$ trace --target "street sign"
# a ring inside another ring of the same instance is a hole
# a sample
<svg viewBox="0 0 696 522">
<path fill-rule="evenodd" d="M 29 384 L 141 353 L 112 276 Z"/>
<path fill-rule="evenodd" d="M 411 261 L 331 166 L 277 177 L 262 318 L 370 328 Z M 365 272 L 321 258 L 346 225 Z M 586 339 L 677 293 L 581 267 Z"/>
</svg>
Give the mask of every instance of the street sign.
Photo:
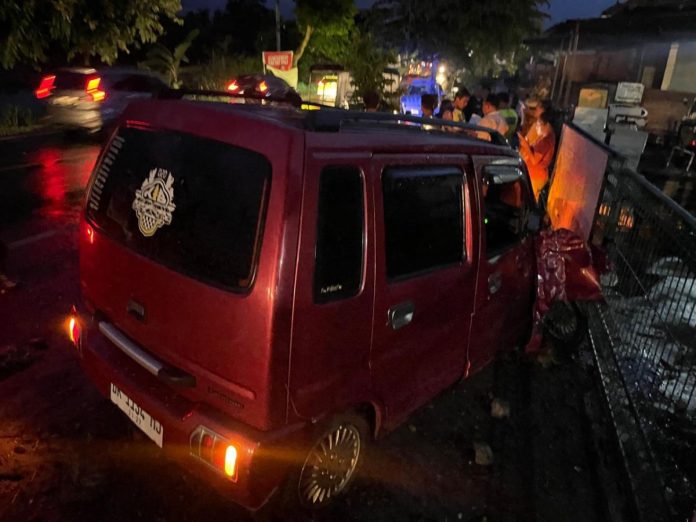
<svg viewBox="0 0 696 522">
<path fill-rule="evenodd" d="M 290 71 L 293 66 L 293 51 L 274 51 L 272 52 L 262 52 L 263 65 L 272 69 L 283 71 Z"/>
<path fill-rule="evenodd" d="M 644 85 L 640 83 L 619 82 L 617 86 L 615 97 L 615 101 L 620 103 L 635 104 L 640 104 L 644 93 Z"/>
</svg>

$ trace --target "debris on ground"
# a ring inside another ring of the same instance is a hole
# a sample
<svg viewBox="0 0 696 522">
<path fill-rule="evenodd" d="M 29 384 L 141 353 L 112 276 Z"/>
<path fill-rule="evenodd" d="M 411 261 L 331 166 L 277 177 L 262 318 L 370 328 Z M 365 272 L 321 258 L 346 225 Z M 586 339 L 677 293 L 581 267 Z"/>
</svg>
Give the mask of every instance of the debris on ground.
<svg viewBox="0 0 696 522">
<path fill-rule="evenodd" d="M 483 466 L 490 466 L 493 462 L 493 452 L 491 447 L 487 443 L 483 442 L 475 442 L 473 443 L 475 455 L 475 464 Z"/>
<path fill-rule="evenodd" d="M 491 417 L 498 419 L 508 418 L 510 415 L 510 407 L 509 402 L 498 398 L 494 398 L 491 403 Z"/>
<path fill-rule="evenodd" d="M 30 366 L 38 358 L 29 344 L 22 345 L 11 345 L 0 348 L 0 380 L 5 378 Z"/>
</svg>

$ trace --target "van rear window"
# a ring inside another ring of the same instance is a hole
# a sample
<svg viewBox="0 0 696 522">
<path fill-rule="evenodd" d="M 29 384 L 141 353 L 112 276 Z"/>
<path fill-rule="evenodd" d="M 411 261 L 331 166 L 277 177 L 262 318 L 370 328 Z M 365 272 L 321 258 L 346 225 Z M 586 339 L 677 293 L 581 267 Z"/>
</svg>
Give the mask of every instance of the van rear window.
<svg viewBox="0 0 696 522">
<path fill-rule="evenodd" d="M 170 131 L 121 128 L 94 173 L 86 210 L 88 220 L 105 234 L 132 250 L 179 272 L 208 283 L 233 290 L 242 290 L 249 287 L 252 281 L 258 252 L 266 198 L 270 184 L 271 165 L 264 156 L 255 152 L 219 142 Z"/>
</svg>

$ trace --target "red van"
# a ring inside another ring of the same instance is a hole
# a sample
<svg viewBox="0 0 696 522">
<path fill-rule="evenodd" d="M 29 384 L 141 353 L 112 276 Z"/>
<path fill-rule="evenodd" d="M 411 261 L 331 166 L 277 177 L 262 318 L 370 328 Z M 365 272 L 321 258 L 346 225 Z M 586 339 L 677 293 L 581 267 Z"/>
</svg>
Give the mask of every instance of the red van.
<svg viewBox="0 0 696 522">
<path fill-rule="evenodd" d="M 321 507 L 347 488 L 368 439 L 386 433 L 442 390 L 485 365 L 501 350 L 509 349 L 529 337 L 535 286 L 531 184 L 517 154 L 511 148 L 448 131 L 429 121 L 335 110 L 305 111 L 289 108 L 183 100 L 155 100 L 132 104 L 104 150 L 90 180 L 80 232 L 80 282 L 83 300 L 73 313 L 70 334 L 85 370 L 96 386 L 152 440 L 246 508 L 258 509 L 280 488 L 306 507 Z"/>
</svg>

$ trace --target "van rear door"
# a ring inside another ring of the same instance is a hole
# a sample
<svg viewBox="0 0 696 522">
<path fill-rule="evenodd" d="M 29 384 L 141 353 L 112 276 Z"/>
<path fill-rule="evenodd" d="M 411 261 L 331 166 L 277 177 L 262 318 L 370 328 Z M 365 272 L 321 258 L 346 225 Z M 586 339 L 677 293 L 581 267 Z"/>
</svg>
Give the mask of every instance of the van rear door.
<svg viewBox="0 0 696 522">
<path fill-rule="evenodd" d="M 266 407 L 270 385 L 273 300 L 269 299 L 276 275 L 277 234 L 272 234 L 266 243 L 267 261 L 259 263 L 264 225 L 269 199 L 272 166 L 267 156 L 246 146 L 238 146 L 173 130 L 137 126 L 119 128 L 92 179 L 86 206 L 86 221 L 96 232 L 81 244 L 81 284 L 84 297 L 103 319 L 111 324 L 150 355 L 195 377 L 196 389 L 179 389 L 197 401 L 209 401 L 254 426 L 264 428 L 268 422 Z M 278 136 L 275 144 L 283 168 L 287 144 Z M 276 215 L 266 225 L 277 227 Z"/>
</svg>

